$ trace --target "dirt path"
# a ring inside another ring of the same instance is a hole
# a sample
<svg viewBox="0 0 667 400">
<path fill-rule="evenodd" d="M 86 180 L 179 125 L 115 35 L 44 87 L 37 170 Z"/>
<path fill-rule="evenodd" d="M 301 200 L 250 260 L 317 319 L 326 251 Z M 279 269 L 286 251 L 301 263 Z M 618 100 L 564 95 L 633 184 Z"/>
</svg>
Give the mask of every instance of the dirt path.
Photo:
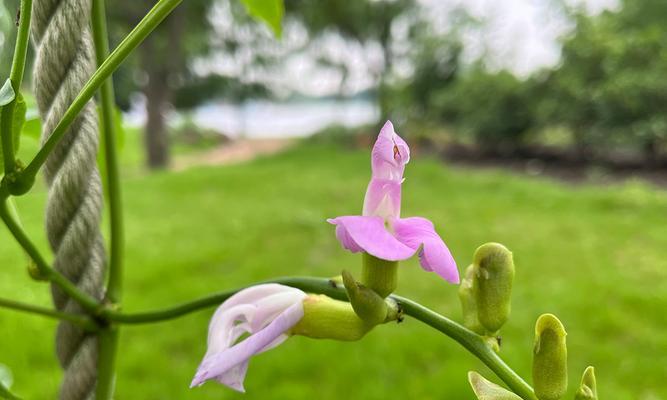
<svg viewBox="0 0 667 400">
<path fill-rule="evenodd" d="M 196 166 L 209 165 L 225 165 L 238 163 L 251 160 L 259 156 L 275 154 L 285 150 L 295 144 L 295 139 L 271 138 L 273 139 L 243 139 L 235 140 L 208 151 L 201 153 L 180 157 L 175 160 L 174 165 L 174 169 L 178 171 L 187 169 Z"/>
</svg>

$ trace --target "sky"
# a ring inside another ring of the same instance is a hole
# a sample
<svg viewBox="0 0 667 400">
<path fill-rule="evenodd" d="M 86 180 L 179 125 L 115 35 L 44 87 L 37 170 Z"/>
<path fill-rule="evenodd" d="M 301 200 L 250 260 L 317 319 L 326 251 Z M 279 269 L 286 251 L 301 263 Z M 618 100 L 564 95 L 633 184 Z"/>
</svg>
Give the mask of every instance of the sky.
<svg viewBox="0 0 667 400">
<path fill-rule="evenodd" d="M 482 31 L 470 32 L 463 37 L 466 46 L 465 57 L 470 60 L 475 59 L 486 53 L 492 66 L 510 69 L 520 75 L 527 75 L 537 69 L 554 65 L 558 63 L 560 55 L 559 37 L 567 33 L 572 27 L 571 22 L 566 19 L 559 10 L 556 0 L 505 0 L 501 1 L 487 0 L 422 0 L 423 5 L 434 10 L 436 14 L 446 14 L 451 7 L 461 5 L 473 16 L 486 23 Z M 594 15 L 608 9 L 615 9 L 618 5 L 618 0 L 564 0 L 568 6 L 581 7 L 589 14 Z"/>
<path fill-rule="evenodd" d="M 573 27 L 571 22 L 563 15 L 557 1 L 564 1 L 569 7 L 581 7 L 589 14 L 594 15 L 606 10 L 612 10 L 618 7 L 618 0 L 419 0 L 437 26 L 447 26 L 447 19 L 452 10 L 462 6 L 473 17 L 483 23 L 481 27 L 463 33 L 464 50 L 463 57 L 464 62 L 472 62 L 483 57 L 491 69 L 508 69 L 520 76 L 527 76 L 538 69 L 556 65 L 560 58 L 559 37 L 567 34 Z M 368 74 L 364 62 L 382 57 L 380 49 L 371 46 L 364 48 L 350 44 L 341 43 L 339 39 L 332 38 L 322 48 L 335 57 L 346 59 L 348 64 L 352 64 L 351 74 L 346 83 L 348 93 L 355 93 L 366 89 L 374 85 L 373 77 Z M 336 91 L 340 83 L 340 75 L 335 71 L 318 68 L 313 59 L 294 58 L 284 72 L 298 91 L 314 95 L 325 95 Z M 305 76 L 313 78 L 308 80 L 300 79 Z"/>
</svg>

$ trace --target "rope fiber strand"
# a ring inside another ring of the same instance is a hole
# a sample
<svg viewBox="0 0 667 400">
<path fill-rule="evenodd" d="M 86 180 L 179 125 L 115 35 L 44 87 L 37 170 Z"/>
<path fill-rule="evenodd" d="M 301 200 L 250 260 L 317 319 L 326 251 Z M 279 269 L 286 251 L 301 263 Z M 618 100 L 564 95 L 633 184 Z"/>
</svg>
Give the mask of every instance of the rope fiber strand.
<svg viewBox="0 0 667 400">
<path fill-rule="evenodd" d="M 103 297 L 106 256 L 100 226 L 102 212 L 103 194 L 100 176 L 96 162 L 99 140 L 96 107 L 90 100 L 45 163 L 44 171 L 49 187 L 46 214 L 46 227 L 48 239 L 54 254 L 54 268 L 76 284 L 78 288 L 100 301 Z M 90 27 L 92 0 L 34 0 L 33 9 L 32 37 L 37 47 L 34 75 L 34 91 L 43 123 L 42 144 L 58 123 L 67 109 L 95 70 L 95 56 Z M 58 326 L 56 336 L 56 352 L 65 375 L 58 395 L 61 400 L 82 400 L 94 398 L 97 375 L 98 337 L 64 320 Z M 71 313 L 82 313 L 82 308 L 57 287 L 52 285 L 53 302 L 58 310 Z"/>
</svg>

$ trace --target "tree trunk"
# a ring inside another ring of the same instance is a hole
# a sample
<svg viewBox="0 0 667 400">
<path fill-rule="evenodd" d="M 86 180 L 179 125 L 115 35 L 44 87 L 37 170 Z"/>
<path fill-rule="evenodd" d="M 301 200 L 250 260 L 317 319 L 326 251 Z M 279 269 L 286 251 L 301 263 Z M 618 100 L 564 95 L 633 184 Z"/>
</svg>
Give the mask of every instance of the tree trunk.
<svg viewBox="0 0 667 400">
<path fill-rule="evenodd" d="M 170 159 L 170 146 L 166 118 L 166 113 L 171 102 L 172 92 L 171 82 L 185 67 L 185 59 L 183 55 L 182 42 L 185 15 L 181 9 L 177 9 L 166 19 L 161 28 L 165 31 L 166 38 L 159 35 L 153 35 L 146 40 L 141 48 L 143 68 L 148 73 L 148 81 L 144 88 L 144 93 L 146 97 L 146 108 L 147 120 L 145 128 L 145 143 L 148 169 L 162 169 L 168 167 Z"/>
<path fill-rule="evenodd" d="M 167 72 L 158 67 L 156 71 L 151 71 L 149 66 L 149 78 L 144 91 L 146 98 L 146 107 L 147 121 L 145 127 L 144 137 L 146 153 L 146 160 L 148 168 L 153 169 L 165 169 L 169 164 L 169 141 L 167 128 L 166 124 L 165 113 L 169 100 L 169 90 L 167 84 Z"/>
</svg>

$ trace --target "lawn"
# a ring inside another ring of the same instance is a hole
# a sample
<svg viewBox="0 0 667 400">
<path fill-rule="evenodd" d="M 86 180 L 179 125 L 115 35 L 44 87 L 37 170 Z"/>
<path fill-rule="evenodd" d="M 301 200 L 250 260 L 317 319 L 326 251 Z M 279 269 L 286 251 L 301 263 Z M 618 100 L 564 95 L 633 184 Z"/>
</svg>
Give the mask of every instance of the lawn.
<svg viewBox="0 0 667 400">
<path fill-rule="evenodd" d="M 500 241 L 514 251 L 517 268 L 512 316 L 503 330 L 503 357 L 522 375 L 529 379 L 534 320 L 543 312 L 557 313 L 569 332 L 570 399 L 584 367 L 595 365 L 602 399 L 667 399 L 667 338 L 664 315 L 667 308 L 667 230 L 665 222 L 666 193 L 637 182 L 607 187 L 576 186 L 497 171 L 456 169 L 416 155 L 406 169 L 402 215 L 422 215 L 432 219 L 452 250 L 461 270 L 468 264 L 475 248 L 486 241 Z M 369 173 L 369 152 L 347 150 L 331 145 L 304 144 L 285 153 L 234 166 L 197 168 L 177 173 L 139 174 L 133 166 L 124 178 L 124 194 L 127 232 L 125 310 L 136 311 L 173 304 L 210 292 L 287 274 L 334 276 L 344 267 L 358 272 L 360 257 L 342 251 L 326 218 L 360 211 Z M 209 309 L 167 323 L 123 328 L 117 383 L 117 399 L 414 399 L 473 399 L 465 374 L 473 368 L 496 380 L 490 372 L 455 343 L 413 320 L 379 327 L 360 341 L 352 344 L 295 337 L 282 346 L 252 360 L 246 383 L 247 395 L 240 395 L 212 382 L 193 390 L 187 388 L 205 348 Z M 54 398 L 61 374 L 54 356 L 53 321 L 0 309 L 0 361 L 14 370 L 16 392 L 28 399 Z M 30 280 L 26 272 L 26 259 L 5 229 L 0 229 L 0 296 L 49 305 L 49 287 Z M 421 269 L 413 259 L 401 266 L 398 292 L 415 299 L 455 319 L 461 319 L 456 287 Z M 46 252 L 42 223 L 46 190 L 42 187 L 17 201 L 24 224 Z"/>
</svg>

